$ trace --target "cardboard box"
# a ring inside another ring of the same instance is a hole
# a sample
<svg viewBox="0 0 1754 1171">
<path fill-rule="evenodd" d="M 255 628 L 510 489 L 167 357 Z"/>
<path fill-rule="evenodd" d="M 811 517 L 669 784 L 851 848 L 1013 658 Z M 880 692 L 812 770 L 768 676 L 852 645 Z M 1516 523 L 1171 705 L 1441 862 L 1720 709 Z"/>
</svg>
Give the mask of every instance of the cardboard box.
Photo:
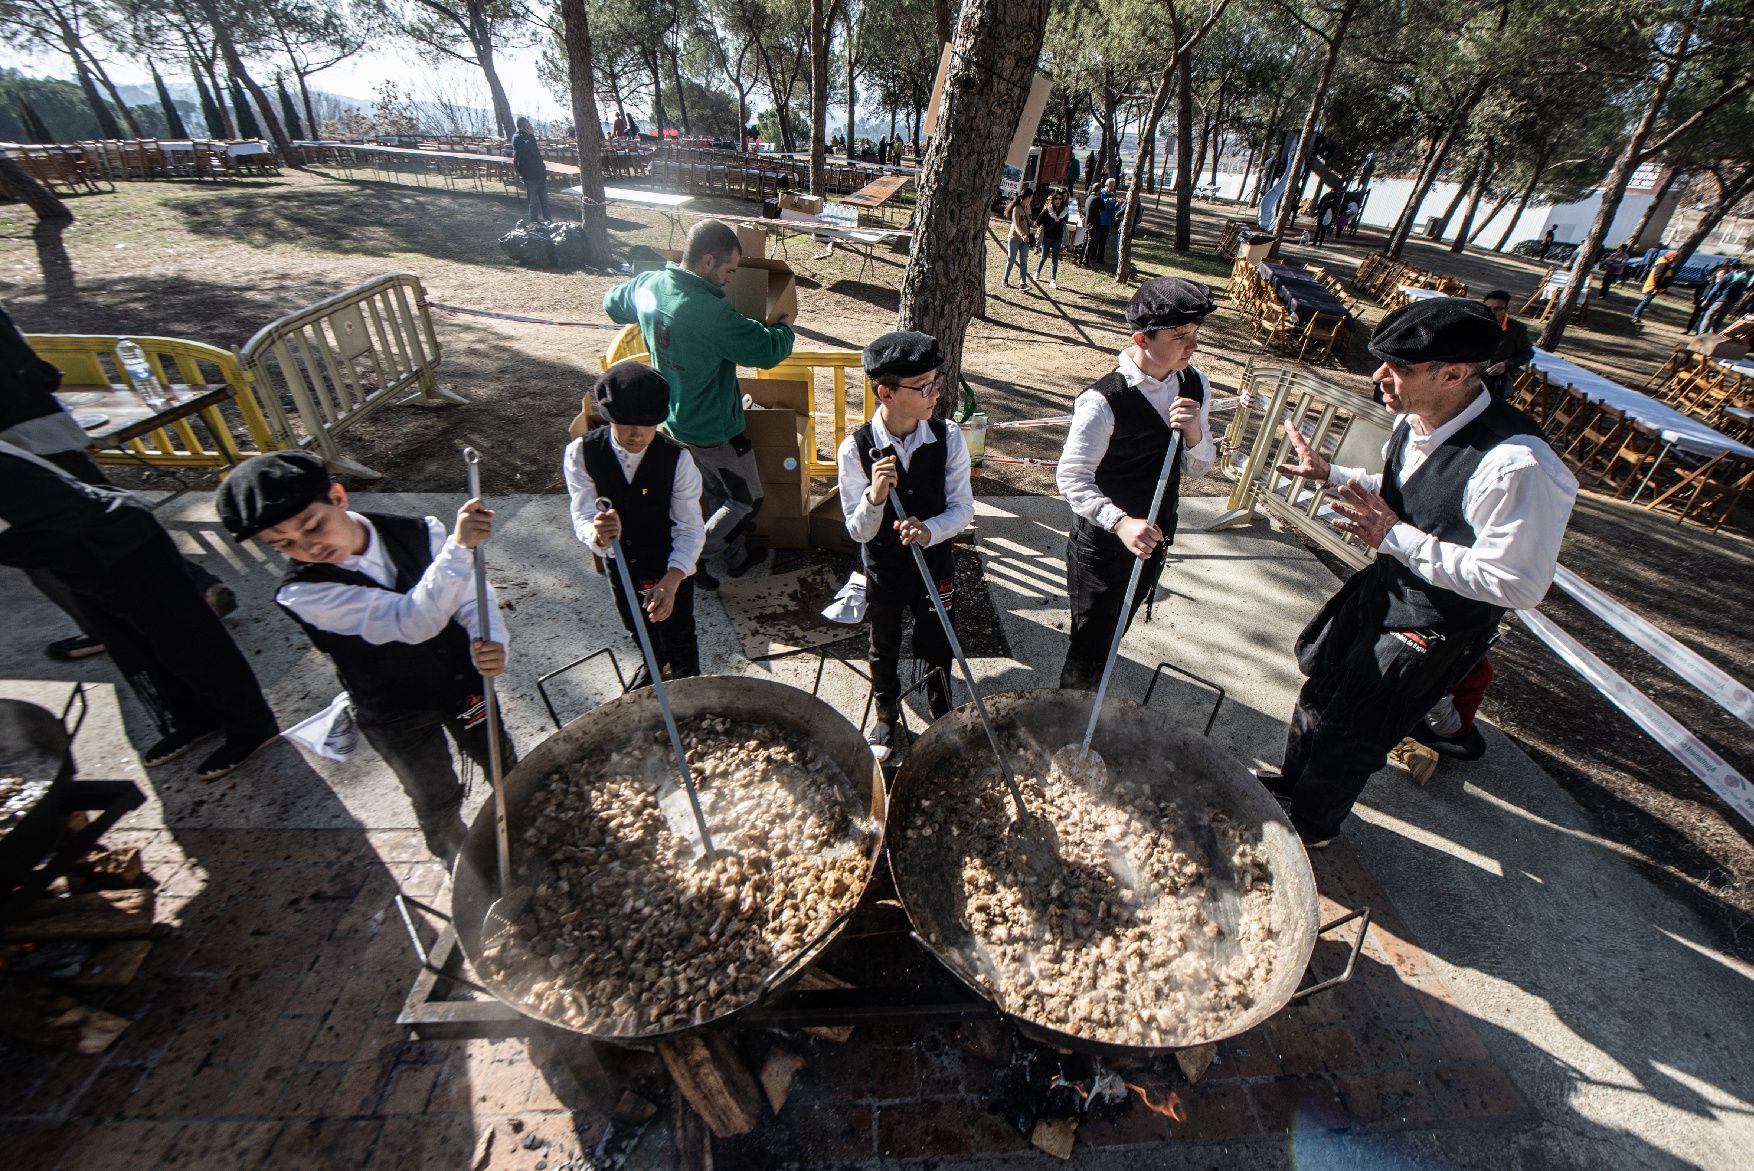
<svg viewBox="0 0 1754 1171">
<path fill-rule="evenodd" d="M 779 206 L 783 209 L 791 210 L 814 216 L 821 216 L 824 204 L 824 197 L 799 192 L 785 191 L 779 195 Z"/>
<path fill-rule="evenodd" d="M 766 258 L 767 233 L 762 226 L 754 224 L 736 224 L 735 229 L 744 261 L 746 260 Z"/>
<path fill-rule="evenodd" d="M 808 548 L 809 544 L 810 526 L 806 517 L 778 517 L 769 515 L 765 506 L 757 516 L 757 523 L 750 538 L 759 547 L 787 550 Z"/>
<path fill-rule="evenodd" d="M 745 435 L 754 447 L 761 480 L 765 483 L 781 483 L 804 477 L 808 474 L 805 465 L 808 421 L 793 410 L 753 410 L 745 413 Z"/>
<path fill-rule="evenodd" d="M 809 417 L 813 412 L 812 387 L 801 379 L 753 378 L 738 378 L 740 388 L 755 403 L 766 408 L 779 408 L 792 410 Z"/>
<path fill-rule="evenodd" d="M 809 511 L 808 481 L 802 480 L 796 483 L 762 483 L 763 502 L 760 515 L 786 519 L 806 519 Z"/>
<path fill-rule="evenodd" d="M 725 288 L 727 299 L 744 315 L 773 326 L 781 316 L 786 316 L 789 323 L 796 323 L 798 311 L 797 292 L 794 273 L 784 261 L 750 258 L 746 256 L 740 266 L 737 274 Z M 680 263 L 682 254 L 676 250 L 658 250 L 658 255 L 666 261 Z M 662 266 L 654 262 L 638 262 L 633 266 L 636 272 Z"/>
<path fill-rule="evenodd" d="M 836 552 L 856 553 L 859 547 L 851 538 L 846 529 L 838 491 L 832 491 L 809 510 L 810 547 Z"/>
</svg>

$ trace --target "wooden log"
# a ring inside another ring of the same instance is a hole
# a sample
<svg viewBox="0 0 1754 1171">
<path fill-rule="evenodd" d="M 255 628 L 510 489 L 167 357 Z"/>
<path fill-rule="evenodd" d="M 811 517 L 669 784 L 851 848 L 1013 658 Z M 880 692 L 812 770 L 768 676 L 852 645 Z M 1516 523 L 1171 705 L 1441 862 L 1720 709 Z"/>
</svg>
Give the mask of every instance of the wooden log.
<svg viewBox="0 0 1754 1171">
<path fill-rule="evenodd" d="M 78 939 L 124 939 L 144 936 L 151 931 L 154 906 L 153 892 L 145 889 L 95 891 L 63 898 L 41 898 L 26 908 L 20 918 L 0 931 L 0 941 L 40 941 Z"/>
<path fill-rule="evenodd" d="M 1030 1137 L 1031 1144 L 1052 1156 L 1062 1159 L 1069 1158 L 1073 1148 L 1078 1122 L 1077 1118 L 1038 1119 Z"/>
<path fill-rule="evenodd" d="M 802 990 L 842 989 L 852 987 L 850 983 L 814 968 L 807 968 L 799 978 L 796 986 Z M 805 1034 L 837 1044 L 843 1044 L 851 1037 L 853 1026 L 815 1026 L 802 1029 Z"/>
<path fill-rule="evenodd" d="M 714 1163 L 712 1136 L 706 1123 L 680 1092 L 673 1099 L 673 1135 L 677 1156 L 675 1165 L 679 1171 L 713 1171 Z"/>
<path fill-rule="evenodd" d="M 800 1055 L 776 1048 L 769 1053 L 761 1066 L 760 1083 L 775 1116 L 780 1113 L 787 1099 L 793 1075 L 806 1064 L 804 1058 Z"/>
<path fill-rule="evenodd" d="M 87 855 L 80 865 L 80 869 L 88 875 L 95 885 L 103 887 L 129 887 L 138 883 L 142 874 L 139 847 L 129 846 L 111 850 L 100 850 Z"/>
<path fill-rule="evenodd" d="M 1175 1051 L 1176 1062 L 1190 1084 L 1196 1084 L 1207 1071 L 1215 1059 L 1216 1051 L 1216 1044 L 1204 1044 Z"/>
<path fill-rule="evenodd" d="M 761 1099 L 756 1083 L 728 1040 L 719 1033 L 707 1032 L 658 1043 L 658 1052 L 681 1095 L 718 1138 L 729 1138 L 749 1133 L 759 1122 Z"/>
<path fill-rule="evenodd" d="M 82 970 L 72 981 L 73 986 L 83 988 L 123 988 L 133 981 L 151 950 L 151 940 L 125 940 L 106 944 L 99 948 Z"/>
</svg>

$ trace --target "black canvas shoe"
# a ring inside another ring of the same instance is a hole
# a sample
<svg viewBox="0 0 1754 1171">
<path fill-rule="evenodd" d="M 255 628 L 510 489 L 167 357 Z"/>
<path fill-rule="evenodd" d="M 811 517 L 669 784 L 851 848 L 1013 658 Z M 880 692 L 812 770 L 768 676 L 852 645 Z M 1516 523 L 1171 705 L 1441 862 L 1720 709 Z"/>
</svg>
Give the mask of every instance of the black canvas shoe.
<svg viewBox="0 0 1754 1171">
<path fill-rule="evenodd" d="M 107 647 L 100 641 L 84 635 L 77 635 L 53 641 L 45 647 L 45 654 L 51 659 L 61 661 L 72 661 L 106 653 Z"/>
<path fill-rule="evenodd" d="M 185 730 L 175 730 L 163 737 L 141 754 L 142 761 L 149 767 L 157 767 L 173 760 L 202 740 L 218 731 L 215 727 Z"/>
<path fill-rule="evenodd" d="M 204 781 L 214 780 L 225 775 L 243 763 L 260 748 L 277 737 L 277 731 L 264 735 L 228 735 L 224 742 L 197 767 L 196 774 L 197 778 Z"/>
<path fill-rule="evenodd" d="M 1440 755 L 1464 761 L 1473 761 L 1482 758 L 1486 751 L 1486 742 L 1477 725 L 1470 726 L 1466 731 L 1452 736 L 1441 736 L 1424 723 L 1420 722 L 1409 734 L 1411 738 L 1428 747 Z"/>
</svg>

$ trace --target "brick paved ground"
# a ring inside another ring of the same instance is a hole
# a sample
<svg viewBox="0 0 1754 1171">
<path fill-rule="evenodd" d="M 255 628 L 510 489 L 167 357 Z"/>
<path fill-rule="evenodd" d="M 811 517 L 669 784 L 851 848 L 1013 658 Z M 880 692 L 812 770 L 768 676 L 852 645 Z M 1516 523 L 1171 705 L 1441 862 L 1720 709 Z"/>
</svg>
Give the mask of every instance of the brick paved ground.
<svg viewBox="0 0 1754 1171">
<path fill-rule="evenodd" d="M 395 887 L 443 902 L 444 878 L 413 832 L 153 831 L 111 834 L 111 844 L 138 844 L 159 887 L 160 938 L 139 978 L 105 1005 L 135 1022 L 106 1054 L 0 1052 L 0 1136 L 10 1167 L 63 1171 L 285 1167 L 462 1168 L 485 1130 L 496 1132 L 484 1167 L 530 1169 L 593 1143 L 607 1124 L 560 1060 L 533 1061 L 526 1041 L 416 1041 L 394 1022 L 415 971 L 408 945 L 389 903 Z M 1080 1127 L 1081 1148 L 1271 1139 L 1294 1130 L 1430 1129 L 1526 1118 L 1531 1111 L 1401 927 L 1387 900 L 1342 843 L 1318 861 L 1326 917 L 1368 902 L 1377 919 L 1354 980 L 1221 1047 L 1210 1073 L 1192 1087 L 1170 1065 L 1127 1072 L 1157 1102 L 1175 1092 L 1185 1121 L 1171 1121 L 1134 1103 L 1127 1111 Z M 947 1026 L 864 1028 L 843 1046 L 811 1039 L 786 1109 L 748 1138 L 719 1143 L 720 1165 L 757 1167 L 1020 1151 L 1026 1141 L 989 1109 L 1000 1071 Z M 674 1161 L 665 1110 L 641 1138 L 633 1164 L 660 1168 Z M 1341 960 L 1341 944 L 1323 943 L 1317 964 Z"/>
</svg>

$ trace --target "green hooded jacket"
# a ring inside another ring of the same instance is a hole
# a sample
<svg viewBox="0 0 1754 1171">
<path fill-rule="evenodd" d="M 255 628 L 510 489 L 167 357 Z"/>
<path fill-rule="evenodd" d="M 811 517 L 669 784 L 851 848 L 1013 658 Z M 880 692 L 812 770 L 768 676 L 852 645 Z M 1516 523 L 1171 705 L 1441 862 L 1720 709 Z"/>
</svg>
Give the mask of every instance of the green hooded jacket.
<svg viewBox="0 0 1754 1171">
<path fill-rule="evenodd" d="M 664 430 L 679 441 L 699 446 L 717 445 L 744 433 L 745 424 L 737 373 L 738 365 L 761 369 L 772 368 L 791 354 L 796 339 L 790 325 L 767 326 L 743 315 L 726 299 L 724 290 L 672 261 L 664 269 L 645 272 L 609 290 L 604 299 L 604 313 L 617 324 L 639 324 L 652 363 L 670 384 L 670 407 Z"/>
</svg>

